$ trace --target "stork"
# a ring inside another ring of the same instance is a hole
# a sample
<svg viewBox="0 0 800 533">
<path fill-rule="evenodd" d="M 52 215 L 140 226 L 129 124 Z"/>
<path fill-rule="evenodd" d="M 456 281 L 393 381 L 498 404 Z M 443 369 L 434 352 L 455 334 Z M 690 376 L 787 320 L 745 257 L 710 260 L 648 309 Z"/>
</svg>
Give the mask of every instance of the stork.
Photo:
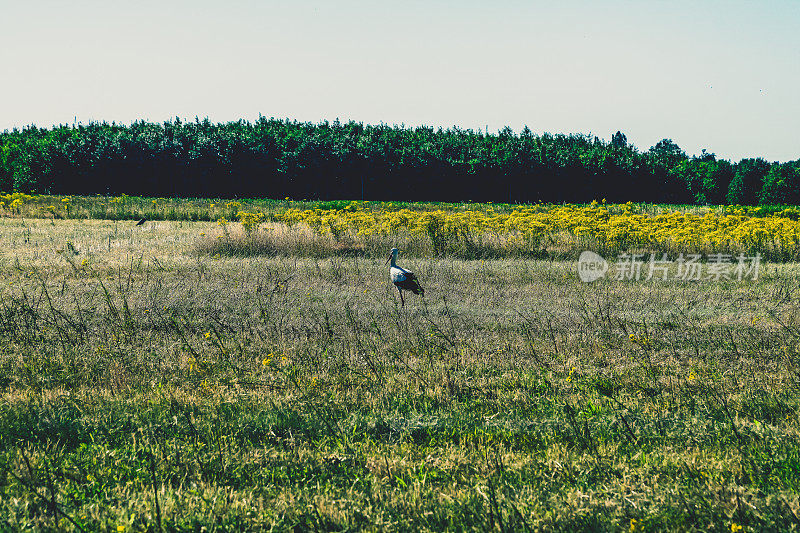
<svg viewBox="0 0 800 533">
<path fill-rule="evenodd" d="M 390 264 L 389 274 L 391 280 L 398 290 L 401 298 L 401 306 L 404 307 L 404 301 L 402 291 L 407 290 L 424 297 L 424 290 L 421 286 L 414 273 L 396 265 L 396 261 L 399 250 L 396 248 L 392 248 L 390 257 L 387 259 L 386 264 Z"/>
</svg>

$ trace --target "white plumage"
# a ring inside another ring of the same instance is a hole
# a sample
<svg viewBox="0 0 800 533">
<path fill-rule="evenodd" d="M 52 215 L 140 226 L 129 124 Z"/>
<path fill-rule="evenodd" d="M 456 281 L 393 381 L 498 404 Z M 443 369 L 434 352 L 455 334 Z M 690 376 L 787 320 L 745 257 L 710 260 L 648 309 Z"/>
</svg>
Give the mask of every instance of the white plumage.
<svg viewBox="0 0 800 533">
<path fill-rule="evenodd" d="M 424 290 L 421 286 L 414 273 L 396 265 L 396 261 L 399 250 L 393 247 L 391 254 L 385 263 L 390 264 L 389 276 L 392 282 L 397 288 L 400 294 L 401 302 L 401 306 L 404 306 L 403 290 L 407 290 L 424 297 Z"/>
</svg>

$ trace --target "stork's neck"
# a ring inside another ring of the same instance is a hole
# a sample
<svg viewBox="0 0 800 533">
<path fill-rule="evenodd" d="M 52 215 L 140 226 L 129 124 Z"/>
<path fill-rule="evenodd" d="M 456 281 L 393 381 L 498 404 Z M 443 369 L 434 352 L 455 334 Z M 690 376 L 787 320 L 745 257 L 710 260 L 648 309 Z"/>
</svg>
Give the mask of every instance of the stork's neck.
<svg viewBox="0 0 800 533">
<path fill-rule="evenodd" d="M 390 260 L 390 267 L 396 267 L 396 254 L 392 254 Z"/>
</svg>

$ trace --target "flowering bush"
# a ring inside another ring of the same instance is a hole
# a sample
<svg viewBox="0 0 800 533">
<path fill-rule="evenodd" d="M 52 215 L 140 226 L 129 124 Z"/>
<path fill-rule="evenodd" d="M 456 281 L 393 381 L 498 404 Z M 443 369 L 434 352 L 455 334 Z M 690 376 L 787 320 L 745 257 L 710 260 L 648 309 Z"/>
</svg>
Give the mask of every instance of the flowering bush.
<svg viewBox="0 0 800 533">
<path fill-rule="evenodd" d="M 239 211 L 237 215 L 245 231 L 248 235 L 252 234 L 259 224 L 263 221 L 264 217 L 263 213 L 247 212 L 243 211 Z"/>
<path fill-rule="evenodd" d="M 532 251 L 550 246 L 579 245 L 611 253 L 631 249 L 690 252 L 758 252 L 774 258 L 788 259 L 796 257 L 800 248 L 800 224 L 797 209 L 785 209 L 766 216 L 758 216 L 749 208 L 727 208 L 720 212 L 687 212 L 665 209 L 653 214 L 638 213 L 632 203 L 612 206 L 596 202 L 586 206 L 570 205 L 545 206 L 540 204 L 515 208 L 510 212 L 496 213 L 492 207 L 462 211 L 442 210 L 417 211 L 406 209 L 393 210 L 385 208 L 372 209 L 355 202 L 344 208 L 331 210 L 290 208 L 272 215 L 272 220 L 290 225 L 304 224 L 320 235 L 331 234 L 338 240 L 349 231 L 354 237 L 387 236 L 404 234 L 428 237 L 435 252 L 439 253 L 453 243 L 475 244 L 485 239 Z"/>
</svg>

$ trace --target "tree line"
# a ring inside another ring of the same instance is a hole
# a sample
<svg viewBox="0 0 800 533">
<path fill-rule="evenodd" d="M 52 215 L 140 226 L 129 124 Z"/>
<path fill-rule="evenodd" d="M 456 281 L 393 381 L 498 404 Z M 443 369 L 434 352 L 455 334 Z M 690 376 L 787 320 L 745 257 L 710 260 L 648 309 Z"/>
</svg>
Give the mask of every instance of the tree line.
<svg viewBox="0 0 800 533">
<path fill-rule="evenodd" d="M 754 158 L 731 162 L 706 152 L 691 158 L 670 139 L 664 139 L 646 151 L 639 151 L 618 131 L 609 142 L 588 135 L 534 134 L 527 128 L 517 135 L 509 127 L 495 134 L 457 128 L 443 129 L 334 122 L 316 124 L 262 117 L 254 122 L 241 121 L 215 124 L 207 120 L 154 122 L 141 121 L 126 125 L 103 122 L 42 128 L 33 126 L 0 133 L 0 190 L 57 194 L 121 194 L 151 196 L 398 200 L 402 201 L 583 202 L 604 198 L 611 202 L 640 202 L 694 204 L 800 204 L 800 160 L 780 163 Z"/>
</svg>

